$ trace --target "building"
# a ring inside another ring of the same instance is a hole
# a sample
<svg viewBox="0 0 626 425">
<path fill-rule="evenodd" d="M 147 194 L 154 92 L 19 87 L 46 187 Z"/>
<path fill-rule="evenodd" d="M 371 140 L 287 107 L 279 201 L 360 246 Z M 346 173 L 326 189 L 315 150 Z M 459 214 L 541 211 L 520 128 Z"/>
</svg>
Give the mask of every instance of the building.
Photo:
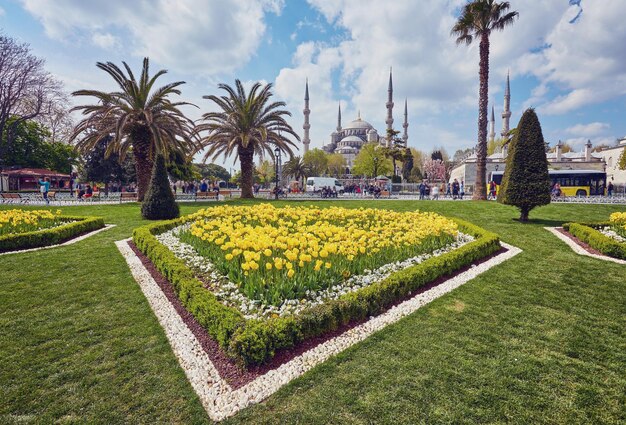
<svg viewBox="0 0 626 425">
<path fill-rule="evenodd" d="M 626 171 L 618 169 L 619 156 L 626 146 L 626 137 L 617 146 L 598 152 L 592 152 L 592 145 L 589 140 L 581 152 L 562 152 L 563 144 L 559 141 L 555 147 L 555 151 L 547 154 L 549 168 L 556 170 L 598 170 L 607 172 L 607 180 L 613 181 L 614 185 L 621 187 L 626 185 Z M 476 180 L 477 162 L 476 154 L 472 153 L 465 158 L 451 170 L 449 181 L 464 181 L 467 192 L 472 192 Z M 501 171 L 505 169 L 508 146 L 508 140 L 499 152 L 486 157 L 486 178 L 489 179 L 490 172 Z M 506 139 L 509 135 L 509 120 L 511 116 L 510 105 L 510 87 L 509 76 L 507 76 L 504 98 L 504 107 L 502 115 L 502 127 L 501 136 Z M 489 130 L 489 141 L 495 141 L 495 113 L 492 105 Z"/>
<path fill-rule="evenodd" d="M 51 190 L 56 190 L 70 187 L 70 175 L 56 172 L 51 170 L 30 168 L 21 168 L 19 169 L 5 169 L 0 174 L 0 191 L 30 191 L 39 190 L 39 180 L 48 177 L 51 184 L 50 186 Z"/>
<path fill-rule="evenodd" d="M 387 146 L 392 142 L 387 139 L 386 132 L 382 135 L 368 122 L 362 119 L 359 111 L 357 118 L 342 126 L 341 106 L 339 103 L 337 118 L 337 125 L 335 130 L 330 136 L 330 141 L 321 148 L 328 153 L 339 153 L 345 158 L 348 171 L 353 167 L 354 161 L 363 146 L 367 143 L 377 143 Z M 305 89 L 304 126 L 303 124 L 304 133 L 303 140 L 304 150 L 305 154 L 309 149 L 310 140 L 309 135 L 310 126 L 309 121 L 310 112 L 309 103 L 309 89 L 307 80 Z M 390 69 L 388 89 L 388 96 L 386 104 L 387 113 L 386 120 L 387 130 L 393 129 L 393 108 L 394 104 L 393 99 L 393 88 L 392 73 Z M 408 105 L 405 99 L 404 114 L 403 133 L 399 143 L 402 147 L 406 147 L 408 143 Z"/>
<path fill-rule="evenodd" d="M 626 136 L 618 141 L 617 145 L 594 153 L 596 155 L 602 158 L 606 162 L 607 184 L 610 180 L 617 187 L 621 188 L 620 192 L 624 193 L 626 186 L 626 170 L 619 169 L 619 160 L 621 156 L 626 148 Z"/>
</svg>

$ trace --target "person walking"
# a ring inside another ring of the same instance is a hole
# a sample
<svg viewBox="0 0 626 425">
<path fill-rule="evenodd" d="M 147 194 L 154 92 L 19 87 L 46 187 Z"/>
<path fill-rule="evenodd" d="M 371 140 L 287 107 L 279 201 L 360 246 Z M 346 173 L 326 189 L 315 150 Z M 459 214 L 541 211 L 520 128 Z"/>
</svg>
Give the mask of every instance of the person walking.
<svg viewBox="0 0 626 425">
<path fill-rule="evenodd" d="M 426 186 L 423 180 L 419 186 L 419 200 L 423 200 L 425 195 L 426 187 Z"/>
<path fill-rule="evenodd" d="M 454 200 L 456 200 L 458 198 L 459 192 L 459 184 L 457 179 L 454 179 L 453 183 L 452 184 L 452 195 Z"/>
<path fill-rule="evenodd" d="M 439 198 L 439 188 L 437 184 L 433 184 L 432 189 L 432 200 L 438 200 Z"/>
<path fill-rule="evenodd" d="M 460 185 L 460 199 L 463 199 L 465 194 L 464 180 L 461 180 Z"/>
<path fill-rule="evenodd" d="M 40 187 L 40 191 L 47 205 L 49 205 L 49 201 L 48 194 L 50 187 L 50 182 L 48 177 L 44 177 L 44 180 L 40 179 L 39 182 Z"/>
<path fill-rule="evenodd" d="M 610 180 L 607 186 L 607 195 L 608 197 L 612 197 L 613 192 L 614 188 L 613 184 Z"/>
</svg>

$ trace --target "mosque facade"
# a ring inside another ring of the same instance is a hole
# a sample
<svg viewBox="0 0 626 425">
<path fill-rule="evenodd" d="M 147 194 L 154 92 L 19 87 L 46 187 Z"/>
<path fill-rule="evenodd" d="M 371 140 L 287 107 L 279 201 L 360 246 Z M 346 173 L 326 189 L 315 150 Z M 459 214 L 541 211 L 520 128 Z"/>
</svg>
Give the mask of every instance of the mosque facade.
<svg viewBox="0 0 626 425">
<path fill-rule="evenodd" d="M 391 146 L 392 141 L 387 139 L 387 130 L 393 129 L 393 87 L 392 74 L 390 70 L 388 89 L 388 96 L 386 105 L 387 113 L 385 134 L 381 135 L 370 123 L 362 119 L 359 111 L 357 118 L 342 126 L 341 104 L 338 109 L 336 130 L 331 133 L 329 142 L 321 148 L 328 153 L 339 153 L 345 158 L 348 171 L 353 167 L 355 158 L 366 143 L 378 143 L 383 146 Z M 309 149 L 310 140 L 309 135 L 310 126 L 309 121 L 310 114 L 308 82 L 306 83 L 305 94 L 304 123 L 303 127 L 304 131 L 303 142 L 305 154 Z M 401 138 L 401 142 L 396 142 L 395 146 L 402 147 L 406 147 L 408 143 L 408 115 L 407 102 L 405 99 L 404 112 L 403 134 Z"/>
</svg>

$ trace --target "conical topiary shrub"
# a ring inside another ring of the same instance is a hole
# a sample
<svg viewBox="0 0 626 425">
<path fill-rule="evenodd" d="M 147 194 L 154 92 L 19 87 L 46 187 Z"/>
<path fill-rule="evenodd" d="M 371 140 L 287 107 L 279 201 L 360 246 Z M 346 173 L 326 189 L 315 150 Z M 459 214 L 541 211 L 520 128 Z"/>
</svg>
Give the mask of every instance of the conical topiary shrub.
<svg viewBox="0 0 626 425">
<path fill-rule="evenodd" d="M 179 217 L 180 213 L 178 204 L 176 202 L 168 180 L 164 157 L 159 153 L 155 160 L 152 172 L 151 180 L 141 208 L 142 216 L 147 219 L 152 220 L 156 220 L 171 219 Z"/>
<path fill-rule="evenodd" d="M 534 109 L 529 108 L 523 114 L 517 127 L 517 132 L 510 143 L 509 152 L 506 161 L 506 166 L 498 196 L 498 202 L 518 207 L 520 211 L 520 221 L 527 222 L 529 213 L 535 206 L 550 204 L 550 180 L 548 172 L 548 162 L 546 157 L 544 140 L 540 123 Z"/>
</svg>

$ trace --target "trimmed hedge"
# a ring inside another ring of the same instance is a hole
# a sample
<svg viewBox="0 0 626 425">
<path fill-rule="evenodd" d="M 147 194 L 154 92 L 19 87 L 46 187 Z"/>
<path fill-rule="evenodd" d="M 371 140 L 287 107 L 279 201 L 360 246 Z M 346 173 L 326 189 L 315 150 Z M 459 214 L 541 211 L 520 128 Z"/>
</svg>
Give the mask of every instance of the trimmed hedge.
<svg viewBox="0 0 626 425">
<path fill-rule="evenodd" d="M 312 307 L 292 317 L 280 317 L 264 320 L 246 320 L 238 310 L 221 304 L 211 292 L 203 288 L 203 284 L 195 277 L 190 269 L 168 249 L 153 236 L 171 229 L 185 222 L 186 218 L 135 228 L 133 239 L 138 248 L 152 261 L 160 272 L 170 281 L 184 306 L 219 344 L 229 356 L 245 367 L 266 362 L 274 356 L 277 350 L 289 348 L 308 338 L 318 336 L 356 320 L 361 320 L 382 312 L 417 289 L 495 252 L 501 249 L 498 236 L 465 221 L 455 220 L 463 232 L 476 236 L 475 240 L 453 251 L 395 273 L 383 280 L 320 305 Z"/>
<path fill-rule="evenodd" d="M 609 223 L 563 223 L 563 228 L 578 239 L 606 255 L 616 258 L 626 260 L 626 243 L 622 243 L 601 233 L 597 228 L 612 225 Z"/>
<path fill-rule="evenodd" d="M 60 244 L 81 234 L 82 234 L 105 227 L 104 218 L 96 217 L 85 217 L 61 216 L 59 219 L 70 222 L 53 228 L 29 232 L 15 234 L 11 234 L 0 236 L 0 252 L 28 249 Z"/>
</svg>

